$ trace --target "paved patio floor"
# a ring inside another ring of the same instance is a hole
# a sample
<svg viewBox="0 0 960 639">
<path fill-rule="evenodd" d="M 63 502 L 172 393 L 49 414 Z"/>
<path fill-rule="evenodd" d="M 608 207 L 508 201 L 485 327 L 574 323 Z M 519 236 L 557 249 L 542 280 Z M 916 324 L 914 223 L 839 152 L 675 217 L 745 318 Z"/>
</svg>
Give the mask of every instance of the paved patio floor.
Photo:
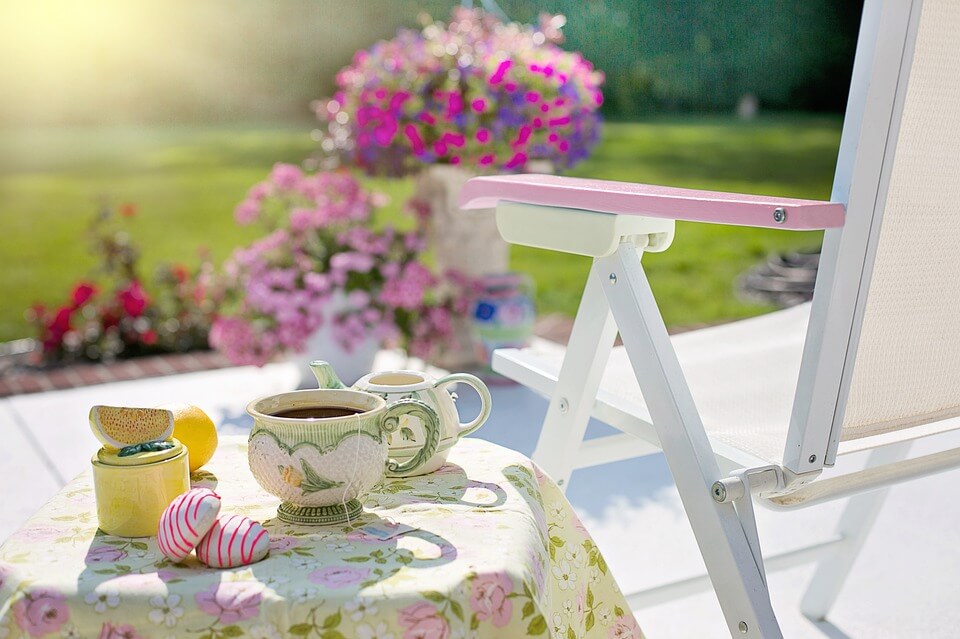
<svg viewBox="0 0 960 639">
<path fill-rule="evenodd" d="M 941 638 L 960 637 L 960 501 L 953 490 L 960 485 L 960 470 L 895 487 L 827 625 L 816 627 L 799 614 L 797 606 L 813 567 L 798 568 L 770 576 L 773 599 L 786 637 Z M 0 540 L 4 539 L 69 479 L 88 468 L 89 457 L 99 446 L 87 428 L 86 417 L 91 404 L 155 405 L 166 402 L 190 402 L 205 408 L 225 434 L 243 433 L 251 426 L 243 407 L 252 398 L 296 387 L 300 377 L 294 365 L 278 364 L 262 368 L 233 368 L 0 399 L 0 476 L 4 481 L 0 513 Z M 699 554 L 662 456 L 649 457 L 576 472 L 567 494 L 595 538 L 625 591 L 692 575 L 703 569 Z M 650 638 L 706 639 L 727 637 L 718 605 L 712 591 L 636 612 L 641 625 Z M 490 421 L 475 436 L 531 454 L 547 404 L 544 400 L 520 387 L 493 387 L 494 407 Z M 764 549 L 774 552 L 800 545 L 806 538 L 829 536 L 842 503 L 786 514 L 758 511 Z M 459 401 L 464 416 L 477 408 L 477 400 L 466 390 Z M 378 368 L 397 367 L 396 356 L 384 352 L 378 360 Z M 602 434 L 607 427 L 594 423 L 587 436 Z"/>
</svg>

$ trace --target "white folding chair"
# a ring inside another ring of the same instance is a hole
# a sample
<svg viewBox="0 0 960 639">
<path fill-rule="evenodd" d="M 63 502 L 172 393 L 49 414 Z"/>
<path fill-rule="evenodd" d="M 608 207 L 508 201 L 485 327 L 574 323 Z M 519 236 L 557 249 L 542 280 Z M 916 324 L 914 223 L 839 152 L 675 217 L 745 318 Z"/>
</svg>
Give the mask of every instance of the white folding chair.
<svg viewBox="0 0 960 639">
<path fill-rule="evenodd" d="M 960 3 L 955 0 L 868 0 L 865 5 L 831 203 L 534 175 L 475 178 L 464 187 L 461 203 L 465 208 L 495 207 L 499 230 L 509 242 L 594 257 L 568 347 L 497 351 L 494 369 L 552 398 L 534 459 L 563 486 L 573 469 L 663 450 L 732 636 L 782 637 L 770 603 L 765 571 L 816 558 L 820 562 L 801 607 L 807 616 L 821 620 L 829 611 L 891 484 L 960 465 L 960 448 L 910 458 L 910 442 L 960 427 L 960 258 L 960 50 Z M 669 338 L 640 261 L 642 253 L 666 250 L 674 234 L 674 220 L 792 229 L 826 229 L 813 304 Z M 776 508 L 793 508 L 851 496 L 834 539 L 765 561 L 761 554 L 753 512 L 753 498 Z M 697 590 L 697 579 L 630 597 L 635 607 Z M 584 430 L 591 415 L 614 426 L 622 433 L 584 442 Z M 866 467 L 849 468 L 850 453 L 870 451 Z M 618 328 L 624 347 L 612 348 Z"/>
</svg>

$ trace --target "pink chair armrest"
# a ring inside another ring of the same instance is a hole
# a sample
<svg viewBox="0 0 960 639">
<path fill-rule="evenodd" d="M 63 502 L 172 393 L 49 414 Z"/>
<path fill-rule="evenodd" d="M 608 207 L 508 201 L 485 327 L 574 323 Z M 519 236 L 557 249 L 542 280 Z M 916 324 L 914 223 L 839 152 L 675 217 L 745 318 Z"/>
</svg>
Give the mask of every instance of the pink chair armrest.
<svg viewBox="0 0 960 639">
<path fill-rule="evenodd" d="M 493 208 L 500 200 L 537 205 L 579 209 L 606 213 L 747 226 L 797 230 L 813 230 L 840 227 L 844 224 L 845 208 L 842 203 L 706 191 L 611 181 L 563 177 L 550 175 L 523 174 L 517 175 L 480 177 L 469 180 L 461 190 L 460 205 L 464 209 Z M 777 208 L 783 208 L 787 215 L 780 223 L 774 217 Z"/>
</svg>

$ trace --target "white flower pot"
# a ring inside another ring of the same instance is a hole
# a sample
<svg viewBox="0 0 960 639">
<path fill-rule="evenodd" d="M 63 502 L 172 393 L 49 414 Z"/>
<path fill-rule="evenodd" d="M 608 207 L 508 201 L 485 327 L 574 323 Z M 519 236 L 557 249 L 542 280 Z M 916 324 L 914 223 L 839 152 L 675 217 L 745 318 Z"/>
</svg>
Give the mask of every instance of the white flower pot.
<svg viewBox="0 0 960 639">
<path fill-rule="evenodd" d="M 429 241 L 435 256 L 438 271 L 455 270 L 472 277 L 504 273 L 509 269 L 509 245 L 500 237 L 493 210 L 461 210 L 458 204 L 460 192 L 464 183 L 476 175 L 470 171 L 451 165 L 432 165 L 425 168 L 417 178 L 416 197 L 426 203 L 430 208 Z"/>
<path fill-rule="evenodd" d="M 371 334 L 349 351 L 335 338 L 332 328 L 332 318 L 347 308 L 346 296 L 335 292 L 325 310 L 325 322 L 308 340 L 305 348 L 302 352 L 294 354 L 291 359 L 297 363 L 300 373 L 300 388 L 316 388 L 316 380 L 308 363 L 315 360 L 324 360 L 332 365 L 346 384 L 351 385 L 372 370 L 375 357 L 381 346 L 379 338 Z"/>
</svg>

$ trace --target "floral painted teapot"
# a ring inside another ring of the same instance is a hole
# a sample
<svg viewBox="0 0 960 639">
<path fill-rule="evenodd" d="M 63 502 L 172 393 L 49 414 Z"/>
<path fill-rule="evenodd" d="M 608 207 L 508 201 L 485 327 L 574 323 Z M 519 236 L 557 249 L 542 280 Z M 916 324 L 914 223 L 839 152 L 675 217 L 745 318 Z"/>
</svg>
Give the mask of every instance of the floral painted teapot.
<svg viewBox="0 0 960 639">
<path fill-rule="evenodd" d="M 408 398 L 420 400 L 430 406 L 440 418 L 441 439 L 433 456 L 425 463 L 414 471 L 403 474 L 387 472 L 393 476 L 406 476 L 427 474 L 439 469 L 445 462 L 450 450 L 460 437 L 470 434 L 482 426 L 490 414 L 492 399 L 487 387 L 478 377 L 464 373 L 456 373 L 437 379 L 421 371 L 397 370 L 366 375 L 357 381 L 351 388 L 380 396 L 389 403 Z M 389 435 L 389 456 L 401 462 L 413 456 L 422 448 L 425 435 L 423 425 L 415 415 L 407 415 L 402 418 L 398 429 Z M 447 389 L 456 383 L 464 383 L 472 387 L 480 395 L 481 407 L 479 414 L 468 423 L 461 423 L 455 403 L 455 396 Z M 346 389 L 329 363 L 317 360 L 310 364 L 321 389 Z"/>
</svg>

